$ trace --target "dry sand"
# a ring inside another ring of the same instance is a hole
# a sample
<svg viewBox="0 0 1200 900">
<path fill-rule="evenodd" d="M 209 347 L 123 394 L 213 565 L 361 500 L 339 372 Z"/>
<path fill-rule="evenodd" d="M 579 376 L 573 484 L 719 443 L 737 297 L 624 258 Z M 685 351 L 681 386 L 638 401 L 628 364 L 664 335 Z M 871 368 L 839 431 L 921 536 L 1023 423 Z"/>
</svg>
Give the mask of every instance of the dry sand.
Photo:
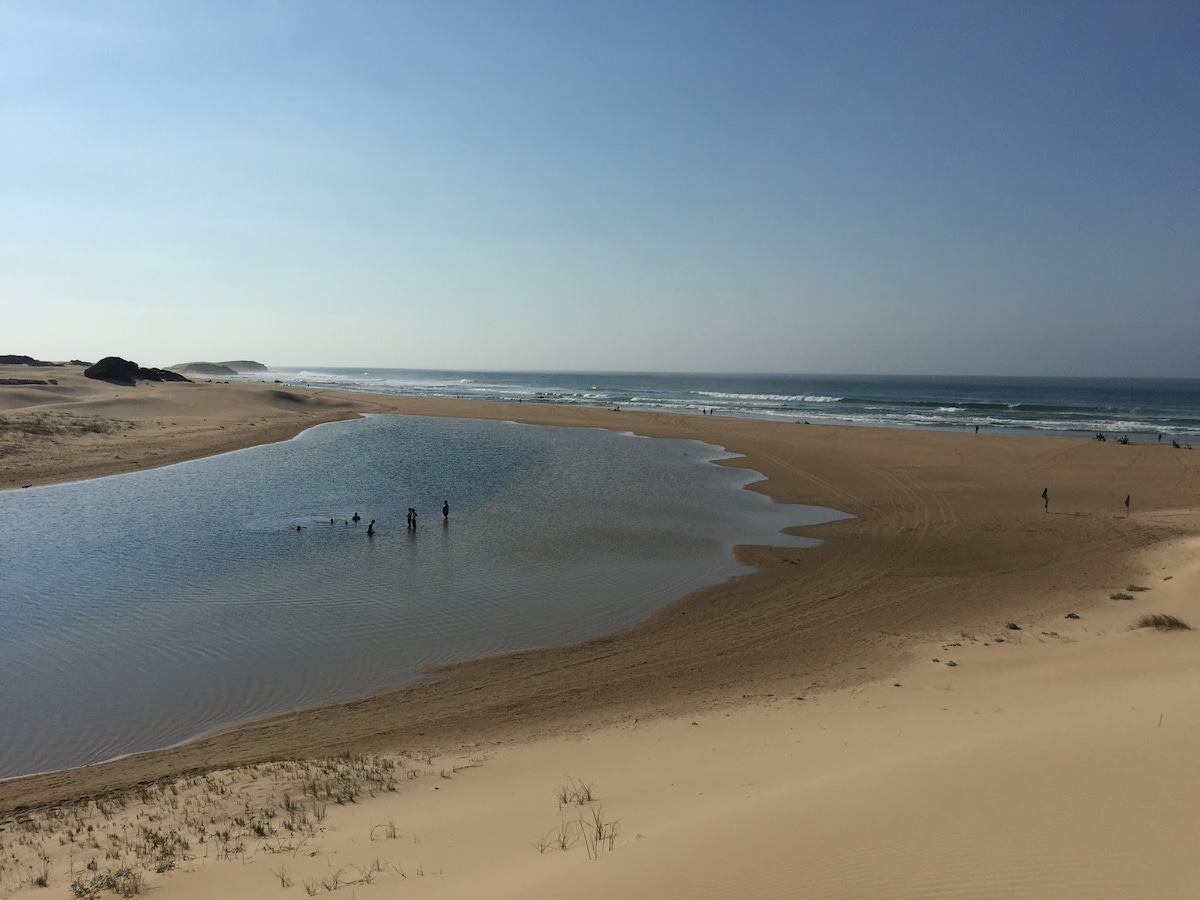
<svg viewBox="0 0 1200 900">
<path fill-rule="evenodd" d="M 1193 897 L 1200 874 L 1191 846 L 1200 795 L 1190 764 L 1200 733 L 1200 632 L 1127 629 L 1144 612 L 1174 613 L 1200 624 L 1200 456 L 1156 445 L 816 426 L 529 405 L 412 400 L 258 385 L 145 385 L 121 390 L 85 382 L 76 372 L 41 390 L 0 386 L 0 416 L 44 412 L 135 423 L 108 434 L 40 436 L 4 460 L 3 486 L 124 470 L 287 436 L 318 421 L 369 411 L 504 418 L 543 424 L 594 425 L 721 443 L 768 479 L 754 486 L 779 500 L 833 506 L 858 517 L 808 530 L 826 542 L 817 549 L 741 548 L 757 572 L 688 597 L 629 631 L 578 645 L 465 662 L 436 680 L 337 706 L 285 715 L 176 748 L 73 771 L 0 783 L 0 810 L 27 807 L 0 827 L 0 894 L 32 892 L 43 873 L 51 888 L 37 896 L 69 896 L 69 883 L 137 876 L 163 896 L 255 896 L 348 890 L 355 896 L 496 897 L 625 895 L 639 897 Z M 593 788 L 593 802 L 558 804 L 570 778 Z M 75 805 L 63 802 L 145 783 L 139 791 Z M 1112 601 L 1128 585 L 1150 588 Z"/>
</svg>

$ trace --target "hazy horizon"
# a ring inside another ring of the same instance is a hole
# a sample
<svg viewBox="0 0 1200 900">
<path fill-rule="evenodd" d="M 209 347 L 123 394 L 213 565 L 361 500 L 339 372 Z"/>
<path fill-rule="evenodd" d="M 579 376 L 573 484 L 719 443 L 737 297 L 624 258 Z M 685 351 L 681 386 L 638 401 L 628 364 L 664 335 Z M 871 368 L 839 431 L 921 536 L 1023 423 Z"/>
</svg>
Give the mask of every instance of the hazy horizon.
<svg viewBox="0 0 1200 900">
<path fill-rule="evenodd" d="M 169 363 L 153 360 L 131 359 L 140 366 L 167 369 L 188 364 L 239 361 L 257 362 L 267 366 L 268 372 L 280 372 L 312 370 L 385 371 L 432 373 L 448 373 L 554 375 L 586 376 L 590 375 L 655 376 L 823 378 L 851 380 L 857 378 L 869 379 L 892 378 L 902 379 L 983 380 L 1099 380 L 1200 381 L 1200 376 L 1180 375 L 1084 375 L 1072 374 L 1050 375 L 986 372 L 907 373 L 855 371 L 834 372 L 818 371 L 624 369 L 620 368 L 596 369 L 481 367 L 451 367 L 440 366 L 418 367 L 364 364 L 323 364 L 281 363 L 245 357 L 238 360 L 207 358 L 179 360 Z M 70 363 L 64 358 L 38 359 L 42 361 L 63 365 Z M 89 358 L 71 357 L 92 364 L 102 357 Z M 213 377 L 198 374 L 196 378 Z"/>
<path fill-rule="evenodd" d="M 961 4 L 957 2 L 565 5 L 541 2 L 272 3 L 0 2 L 0 304 L 9 351 L 45 359 L 120 356 L 148 365 L 244 358 L 291 365 L 505 371 L 1200 377 L 1200 12 L 1196 2 Z"/>
</svg>

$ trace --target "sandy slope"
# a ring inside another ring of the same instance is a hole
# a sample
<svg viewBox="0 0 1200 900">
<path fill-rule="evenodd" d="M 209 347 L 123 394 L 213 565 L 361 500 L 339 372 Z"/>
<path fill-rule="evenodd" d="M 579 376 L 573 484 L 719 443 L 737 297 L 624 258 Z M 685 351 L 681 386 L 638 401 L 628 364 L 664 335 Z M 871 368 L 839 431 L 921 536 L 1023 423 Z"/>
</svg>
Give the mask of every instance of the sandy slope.
<svg viewBox="0 0 1200 900">
<path fill-rule="evenodd" d="M 257 815 L 264 783 L 275 786 L 275 813 L 267 836 L 240 831 L 240 852 L 221 859 L 221 839 L 195 840 L 170 873 L 143 876 L 161 898 L 302 896 L 306 885 L 319 896 L 333 888 L 363 897 L 896 898 L 908 897 L 1193 898 L 1200 868 L 1192 847 L 1200 818 L 1200 783 L 1190 776 L 1200 731 L 1200 633 L 1126 629 L 1144 609 L 1200 616 L 1200 546 L 1194 541 L 1161 549 L 1148 561 L 1153 589 L 1056 628 L 969 635 L 923 648 L 928 656 L 898 668 L 884 680 L 822 694 L 761 696 L 723 712 L 642 722 L 456 756 L 397 760 L 417 775 L 397 781 L 398 790 L 340 805 L 328 802 L 321 822 L 288 833 L 278 774 L 216 773 L 232 789 L 191 817 Z M 97 829 L 124 835 L 150 821 L 164 833 L 181 825 L 170 817 L 171 793 L 163 792 L 107 818 L 91 813 Z M 100 852 L 59 844 L 63 821 L 41 838 L 50 858 L 50 895 L 64 896 L 70 878 L 87 878 L 86 862 Z M 592 803 L 559 805 L 559 791 L 587 785 L 595 795 Z M 594 828 L 597 819 L 609 826 L 595 851 L 577 823 Z M 179 782 L 185 809 L 190 789 Z"/>
<path fill-rule="evenodd" d="M 697 593 L 627 632 L 583 644 L 463 663 L 438 680 L 347 704 L 283 716 L 178 748 L 79 770 L 0 784 L 0 809 L 95 793 L 187 771 L 252 783 L 264 811 L 293 773 L 212 775 L 215 766 L 356 752 L 385 754 L 404 768 L 395 793 L 327 809 L 324 821 L 293 831 L 267 837 L 247 832 L 237 866 L 216 859 L 212 839 L 179 856 L 177 872 L 146 877 L 166 895 L 302 893 L 302 879 L 368 896 L 675 896 L 916 897 L 1192 897 L 1200 874 L 1189 848 L 1199 800 L 1188 763 L 1200 736 L 1196 633 L 1128 632 L 1126 626 L 1139 612 L 1177 611 L 1196 622 L 1200 457 L 1162 446 L 810 426 L 525 405 L 405 400 L 243 385 L 165 385 L 110 398 L 86 385 L 81 396 L 38 395 L 35 408 L 0 390 L 0 407 L 122 416 L 139 427 L 34 446 L 31 467 L 43 478 L 100 472 L 258 441 L 260 420 L 278 435 L 359 410 L 508 418 L 548 424 L 605 425 L 649 434 L 700 438 L 740 452 L 769 479 L 755 486 L 779 499 L 834 506 L 858 517 L 811 530 L 826 542 L 814 551 L 743 547 L 757 573 Z M 553 796 L 567 775 L 592 783 L 618 833 L 591 861 L 578 834 L 570 850 L 536 850 L 598 805 L 561 812 Z M 52 883 L 61 892 L 89 848 L 64 834 L 62 814 L 52 822 Z M 156 823 L 181 814 L 161 786 L 145 797 Z M 0 875 L 0 893 L 30 880 L 15 860 Z M 11 821 L 0 834 L 0 853 L 22 852 Z M 220 797 L 198 774 L 174 788 Z M 1153 588 L 1122 602 L 1108 596 L 1131 583 Z M 285 890 L 276 874 L 282 862 L 294 883 Z M 7 463 L 3 484 L 22 483 Z M 1037 495 L 1050 487 L 1049 513 Z"/>
</svg>

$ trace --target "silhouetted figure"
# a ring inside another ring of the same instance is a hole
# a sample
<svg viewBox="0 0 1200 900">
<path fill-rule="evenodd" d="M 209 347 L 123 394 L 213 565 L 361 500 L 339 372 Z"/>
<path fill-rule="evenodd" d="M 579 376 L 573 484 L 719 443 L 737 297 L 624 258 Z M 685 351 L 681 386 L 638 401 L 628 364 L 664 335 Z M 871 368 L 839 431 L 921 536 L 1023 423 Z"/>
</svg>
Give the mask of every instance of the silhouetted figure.
<svg viewBox="0 0 1200 900">
<path fill-rule="evenodd" d="M 301 525 L 297 525 L 296 527 L 296 531 L 298 531 L 298 532 L 302 530 L 302 526 Z"/>
<path fill-rule="evenodd" d="M 375 521 L 374 519 L 370 521 L 368 528 L 367 533 L 369 537 L 374 535 L 374 529 Z"/>
<path fill-rule="evenodd" d="M 975 427 L 974 432 L 975 430 L 975 434 L 978 434 L 979 432 L 979 427 L 978 423 Z"/>
<path fill-rule="evenodd" d="M 1124 502 L 1126 518 L 1128 518 L 1130 508 L 1130 504 L 1131 496 L 1127 495 Z"/>
<path fill-rule="evenodd" d="M 1045 511 L 1048 513 L 1048 488 L 1044 488 L 1040 496 L 1043 498 Z"/>
<path fill-rule="evenodd" d="M 356 511 L 352 517 L 352 521 L 356 523 L 360 521 L 361 517 L 360 516 Z"/>
<path fill-rule="evenodd" d="M 448 517 L 450 509 L 448 502 L 448 500 L 444 500 L 442 510 L 444 520 L 448 520 Z"/>
</svg>

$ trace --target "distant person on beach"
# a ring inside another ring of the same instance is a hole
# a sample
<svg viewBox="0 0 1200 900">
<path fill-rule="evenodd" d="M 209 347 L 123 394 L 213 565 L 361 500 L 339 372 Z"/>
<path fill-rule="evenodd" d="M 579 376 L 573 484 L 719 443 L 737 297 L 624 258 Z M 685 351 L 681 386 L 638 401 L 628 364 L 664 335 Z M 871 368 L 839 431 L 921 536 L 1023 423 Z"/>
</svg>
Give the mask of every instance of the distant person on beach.
<svg viewBox="0 0 1200 900">
<path fill-rule="evenodd" d="M 375 520 L 373 518 L 369 523 L 367 532 L 368 536 L 373 536 L 375 532 L 374 531 Z"/>
<path fill-rule="evenodd" d="M 977 434 L 979 433 L 979 426 L 977 423 L 974 430 L 976 435 Z"/>
<path fill-rule="evenodd" d="M 448 520 L 448 517 L 450 509 L 448 502 L 448 500 L 444 500 L 442 510 L 444 520 Z"/>
<path fill-rule="evenodd" d="M 1126 517 L 1128 517 L 1130 508 L 1131 495 L 1127 494 L 1124 503 L 1126 513 Z"/>
<path fill-rule="evenodd" d="M 360 516 L 356 511 L 352 517 L 352 521 L 356 523 L 360 521 L 361 517 Z"/>
<path fill-rule="evenodd" d="M 1043 498 L 1045 511 L 1048 513 L 1048 487 L 1043 489 L 1041 496 Z"/>
</svg>

